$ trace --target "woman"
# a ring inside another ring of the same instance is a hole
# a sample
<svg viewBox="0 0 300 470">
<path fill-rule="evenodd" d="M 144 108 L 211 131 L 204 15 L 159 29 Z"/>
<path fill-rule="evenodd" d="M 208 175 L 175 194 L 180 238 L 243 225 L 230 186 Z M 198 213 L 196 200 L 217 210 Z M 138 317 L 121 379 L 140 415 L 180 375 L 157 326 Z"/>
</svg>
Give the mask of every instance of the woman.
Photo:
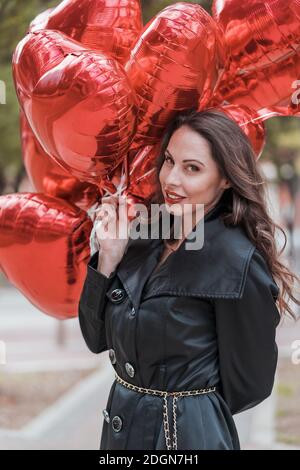
<svg viewBox="0 0 300 470">
<path fill-rule="evenodd" d="M 103 236 L 106 229 L 108 235 L 117 220 L 122 228 L 126 222 L 121 197 L 119 215 L 99 213 L 103 231 L 99 237 L 100 250 L 91 257 L 79 304 L 79 323 L 88 348 L 95 354 L 107 350 L 116 376 L 111 388 L 104 416 L 100 449 L 195 449 L 240 449 L 239 440 L 232 415 L 253 407 L 269 396 L 272 390 L 277 362 L 276 328 L 283 313 L 293 314 L 285 296 L 297 302 L 292 293 L 292 285 L 296 277 L 279 261 L 274 238 L 275 225 L 266 210 L 264 182 L 259 174 L 250 143 L 239 126 L 222 112 L 211 109 L 201 112 L 194 110 L 177 115 L 169 125 L 163 137 L 158 164 L 158 173 L 161 190 L 161 198 L 173 221 L 173 235 L 170 240 L 163 237 L 138 239 Z M 198 228 L 204 221 L 204 242 L 199 249 L 187 249 L 187 234 L 183 233 L 181 239 L 175 237 L 175 221 L 182 220 L 189 214 L 193 216 L 192 228 Z M 117 207 L 115 198 L 109 197 L 104 199 Z M 196 204 L 204 205 L 204 215 Z"/>
</svg>

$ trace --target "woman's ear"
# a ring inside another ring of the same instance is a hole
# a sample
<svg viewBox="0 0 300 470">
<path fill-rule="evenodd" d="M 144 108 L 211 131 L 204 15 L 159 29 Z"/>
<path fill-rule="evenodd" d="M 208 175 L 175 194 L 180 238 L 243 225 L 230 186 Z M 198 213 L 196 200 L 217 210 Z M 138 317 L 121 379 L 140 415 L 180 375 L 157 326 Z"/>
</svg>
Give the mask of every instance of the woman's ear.
<svg viewBox="0 0 300 470">
<path fill-rule="evenodd" d="M 229 181 L 228 180 L 224 180 L 223 184 L 222 185 L 223 189 L 226 189 L 231 187 L 231 185 Z"/>
</svg>

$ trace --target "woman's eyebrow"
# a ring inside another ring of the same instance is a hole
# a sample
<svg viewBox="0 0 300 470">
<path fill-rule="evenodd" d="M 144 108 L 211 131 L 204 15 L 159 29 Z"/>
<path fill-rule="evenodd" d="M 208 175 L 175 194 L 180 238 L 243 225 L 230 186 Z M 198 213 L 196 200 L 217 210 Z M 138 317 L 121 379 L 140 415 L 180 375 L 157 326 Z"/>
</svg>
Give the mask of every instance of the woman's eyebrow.
<svg viewBox="0 0 300 470">
<path fill-rule="evenodd" d="M 183 162 L 187 162 L 192 161 L 196 162 L 204 166 L 206 165 L 202 162 L 196 159 L 186 159 L 184 160 L 183 161 Z M 170 157 L 174 159 L 174 158 L 170 152 L 169 152 L 166 148 L 165 153 L 169 154 Z"/>
</svg>

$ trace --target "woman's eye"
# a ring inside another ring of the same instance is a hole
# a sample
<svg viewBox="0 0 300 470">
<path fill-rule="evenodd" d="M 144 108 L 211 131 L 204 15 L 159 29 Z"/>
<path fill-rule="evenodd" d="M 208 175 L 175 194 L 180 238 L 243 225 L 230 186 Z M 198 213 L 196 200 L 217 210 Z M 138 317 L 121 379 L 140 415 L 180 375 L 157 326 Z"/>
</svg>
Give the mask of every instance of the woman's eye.
<svg viewBox="0 0 300 470">
<path fill-rule="evenodd" d="M 172 160 L 169 156 L 165 155 L 165 161 L 170 162 L 172 162 Z"/>
<path fill-rule="evenodd" d="M 199 168 L 195 165 L 190 164 L 189 166 L 188 164 L 186 168 L 192 168 L 190 169 L 194 172 L 198 172 L 199 170 Z M 169 164 L 173 164 L 173 160 L 170 156 L 166 155 L 164 157 L 164 161 L 165 161 Z"/>
<path fill-rule="evenodd" d="M 187 169 L 188 168 L 192 168 L 192 171 L 199 171 L 199 168 L 195 165 L 188 165 Z"/>
</svg>

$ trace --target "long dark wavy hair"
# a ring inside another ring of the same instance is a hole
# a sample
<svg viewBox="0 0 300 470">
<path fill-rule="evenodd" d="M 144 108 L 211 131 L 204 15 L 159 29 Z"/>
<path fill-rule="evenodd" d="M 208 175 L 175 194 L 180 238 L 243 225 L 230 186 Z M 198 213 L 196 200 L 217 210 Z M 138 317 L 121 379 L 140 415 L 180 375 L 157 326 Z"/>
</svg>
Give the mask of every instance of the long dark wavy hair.
<svg viewBox="0 0 300 470">
<path fill-rule="evenodd" d="M 248 138 L 240 126 L 223 112 L 212 108 L 208 108 L 202 112 L 192 109 L 178 113 L 169 123 L 161 140 L 159 154 L 157 161 L 157 179 L 165 157 L 165 151 L 173 132 L 183 125 L 187 125 L 191 129 L 197 132 L 209 142 L 213 159 L 215 160 L 222 175 L 230 181 L 231 187 L 225 190 L 222 196 L 226 202 L 226 211 L 221 216 L 225 224 L 233 226 L 238 225 L 242 226 L 248 237 L 265 259 L 272 276 L 279 288 L 279 294 L 277 299 L 278 307 L 281 316 L 285 314 L 297 319 L 288 301 L 293 301 L 296 305 L 300 306 L 300 302 L 293 293 L 299 292 L 295 285 L 300 283 L 299 277 L 288 268 L 279 258 L 286 247 L 287 237 L 283 228 L 274 222 L 268 212 L 268 198 L 266 188 L 266 182 L 260 172 L 256 160 L 256 156 Z M 284 245 L 279 252 L 275 238 L 276 229 L 280 230 L 284 237 Z M 161 192 L 156 198 L 156 202 L 163 202 L 163 196 Z"/>
</svg>

